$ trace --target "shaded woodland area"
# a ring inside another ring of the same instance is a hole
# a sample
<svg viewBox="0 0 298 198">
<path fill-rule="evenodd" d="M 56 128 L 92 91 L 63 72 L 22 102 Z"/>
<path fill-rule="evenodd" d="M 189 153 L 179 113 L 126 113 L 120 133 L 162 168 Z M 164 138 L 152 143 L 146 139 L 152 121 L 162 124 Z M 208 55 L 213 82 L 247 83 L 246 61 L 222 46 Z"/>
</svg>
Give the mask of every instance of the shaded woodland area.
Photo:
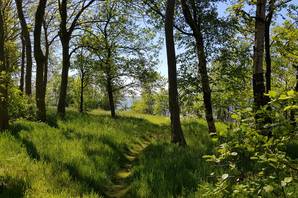
<svg viewBox="0 0 298 198">
<path fill-rule="evenodd" d="M 298 112 L 298 0 L 161 0 L 37 0 L 0 0 L 0 197 L 238 197 L 298 197 Z"/>
</svg>

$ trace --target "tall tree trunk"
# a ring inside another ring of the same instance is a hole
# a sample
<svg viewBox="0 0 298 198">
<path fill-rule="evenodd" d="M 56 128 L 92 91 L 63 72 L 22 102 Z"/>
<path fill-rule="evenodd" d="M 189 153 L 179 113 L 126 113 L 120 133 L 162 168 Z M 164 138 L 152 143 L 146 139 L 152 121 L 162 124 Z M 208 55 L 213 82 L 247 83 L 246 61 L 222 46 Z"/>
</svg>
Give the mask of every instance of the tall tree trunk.
<svg viewBox="0 0 298 198">
<path fill-rule="evenodd" d="M 80 113 L 83 113 L 84 111 L 84 71 L 81 70 L 81 82 L 80 97 Z"/>
<path fill-rule="evenodd" d="M 274 9 L 274 5 L 275 1 L 274 0 L 270 0 L 269 11 L 268 15 L 266 16 L 265 29 L 265 52 L 266 70 L 266 75 L 265 73 L 266 79 L 266 93 L 270 93 L 269 92 L 271 89 L 271 54 L 270 50 L 271 46 L 270 41 L 270 28 L 272 20 Z"/>
<path fill-rule="evenodd" d="M 196 12 L 196 8 L 194 2 L 192 5 L 192 9 L 194 12 L 193 17 L 186 1 L 187 0 L 181 0 L 181 3 L 183 11 L 184 16 L 186 21 L 192 30 L 196 42 L 196 46 L 199 62 L 198 67 L 199 75 L 201 78 L 201 84 L 203 92 L 203 97 L 205 110 L 205 114 L 208 125 L 209 133 L 212 134 L 216 134 L 216 129 L 213 116 L 212 104 L 211 93 L 210 84 L 207 69 L 207 64 L 204 46 L 204 42 L 201 27 L 201 22 L 199 17 Z"/>
<path fill-rule="evenodd" d="M 63 118 L 65 117 L 66 99 L 67 94 L 68 78 L 68 74 L 70 66 L 69 47 L 69 40 L 64 38 L 62 39 L 61 37 L 62 47 L 62 57 L 63 55 L 62 70 L 61 80 L 60 91 L 60 95 L 58 105 L 58 115 L 62 117 Z"/>
<path fill-rule="evenodd" d="M 172 141 L 173 143 L 177 143 L 180 145 L 186 145 L 186 143 L 181 126 L 180 119 L 180 110 L 178 97 L 177 82 L 177 72 L 175 46 L 173 32 L 174 19 L 175 7 L 175 0 L 167 0 L 166 12 L 165 23 L 166 48 L 167 50 L 168 72 L 169 94 L 169 105 L 171 124 L 172 137 Z"/>
<path fill-rule="evenodd" d="M 23 13 L 22 4 L 22 0 L 15 0 L 16 4 L 17 10 L 18 15 L 25 41 L 26 45 L 26 65 L 25 84 L 25 93 L 30 96 L 32 95 L 32 49 L 30 35 L 25 18 Z"/>
<path fill-rule="evenodd" d="M 200 78 L 201 76 L 201 84 L 203 92 L 203 97 L 205 110 L 205 114 L 208 126 L 209 132 L 211 134 L 216 134 L 216 129 L 214 121 L 213 114 L 212 105 L 211 92 L 208 74 L 207 69 L 207 64 L 204 49 L 203 38 L 201 34 L 200 33 L 198 38 L 196 38 L 198 55 L 199 59 L 199 69 L 198 67 Z"/>
<path fill-rule="evenodd" d="M 26 54 L 25 56 L 26 51 L 25 40 L 23 34 L 23 33 L 22 31 L 21 38 L 22 49 L 21 58 L 21 71 L 20 82 L 20 86 L 19 88 L 22 93 L 24 93 L 24 84 L 25 68 L 25 62 Z"/>
<path fill-rule="evenodd" d="M 112 118 L 116 118 L 115 105 L 113 92 L 113 88 L 112 81 L 109 75 L 108 74 L 107 83 L 107 89 L 109 101 L 109 104 Z"/>
<path fill-rule="evenodd" d="M 47 1 L 45 0 L 40 0 L 37 9 L 35 16 L 34 38 L 34 54 L 36 62 L 36 93 L 37 115 L 37 119 L 41 121 L 46 121 L 46 114 L 45 99 L 44 78 L 44 70 L 46 62 L 46 58 L 41 48 L 41 34 L 42 26 L 44 18 L 45 9 Z"/>
<path fill-rule="evenodd" d="M 59 36 L 61 41 L 62 47 L 62 57 L 63 55 L 62 71 L 61 80 L 60 93 L 57 112 L 60 117 L 64 118 L 65 116 L 66 100 L 67 92 L 68 78 L 68 74 L 70 66 L 70 60 L 71 54 L 69 53 L 70 49 L 70 42 L 72 34 L 78 24 L 78 21 L 83 12 L 90 6 L 95 2 L 95 0 L 85 1 L 84 1 L 82 6 L 78 6 L 77 8 L 81 7 L 80 8 L 77 13 L 68 18 L 67 9 L 68 0 L 58 0 L 58 4 L 60 17 L 61 19 L 59 31 Z"/>
<path fill-rule="evenodd" d="M 7 75 L 8 69 L 6 68 L 5 59 L 5 35 L 4 28 L 5 30 L 4 23 L 4 19 L 2 10 L 4 9 L 2 0 L 0 0 L 0 129 L 1 131 L 9 128 L 9 123 L 8 108 L 8 104 Z"/>
<path fill-rule="evenodd" d="M 266 0 L 257 0 L 256 16 L 255 23 L 255 42 L 254 51 L 253 72 L 253 82 L 254 104 L 254 109 L 256 113 L 255 117 L 256 121 L 257 129 L 261 129 L 265 123 L 260 120 L 264 118 L 264 115 L 258 112 L 267 102 L 265 96 L 264 97 L 265 89 L 263 71 L 264 46 L 265 24 L 265 14 Z"/>
</svg>

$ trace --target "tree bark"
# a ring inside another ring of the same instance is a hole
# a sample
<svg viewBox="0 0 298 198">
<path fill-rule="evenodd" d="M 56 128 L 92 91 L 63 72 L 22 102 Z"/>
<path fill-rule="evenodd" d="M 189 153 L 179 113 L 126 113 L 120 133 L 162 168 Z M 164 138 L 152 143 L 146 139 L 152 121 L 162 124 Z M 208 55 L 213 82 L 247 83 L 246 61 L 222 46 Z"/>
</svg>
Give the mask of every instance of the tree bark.
<svg viewBox="0 0 298 198">
<path fill-rule="evenodd" d="M 61 78 L 60 93 L 58 105 L 58 115 L 62 117 L 63 118 L 65 117 L 66 99 L 67 92 L 68 76 L 69 69 L 70 65 L 69 48 L 70 38 L 70 34 L 67 29 L 67 0 L 62 0 L 62 1 L 59 5 L 59 10 L 61 19 L 60 26 L 59 34 L 62 46 L 62 73 Z"/>
<path fill-rule="evenodd" d="M 107 83 L 107 89 L 109 101 L 109 104 L 112 118 L 116 118 L 115 105 L 113 91 L 113 87 L 111 78 L 108 74 Z"/>
<path fill-rule="evenodd" d="M 26 53 L 25 55 L 26 51 L 25 41 L 24 36 L 22 31 L 21 36 L 21 43 L 22 47 L 21 58 L 21 69 L 20 84 L 19 88 L 22 93 L 24 93 L 24 84 L 25 68 L 25 63 Z"/>
<path fill-rule="evenodd" d="M 70 66 L 69 47 L 69 40 L 67 39 L 62 39 L 61 38 L 63 55 L 62 68 L 61 82 L 60 89 L 60 95 L 58 105 L 58 115 L 62 117 L 63 118 L 65 117 L 66 99 L 67 94 L 68 78 L 68 74 Z"/>
<path fill-rule="evenodd" d="M 0 0 L 0 131 L 8 129 L 9 125 L 8 105 L 8 101 L 7 76 L 8 69 L 6 68 L 5 59 L 5 35 L 4 29 L 5 31 L 4 23 L 4 19 L 2 9 L 3 11 L 3 4 L 2 0 Z"/>
<path fill-rule="evenodd" d="M 271 54 L 270 50 L 271 46 L 270 41 L 270 28 L 272 20 L 274 9 L 274 0 L 270 0 L 269 11 L 268 15 L 266 16 L 265 29 L 265 53 L 266 71 L 266 75 L 265 73 L 266 81 L 266 93 L 270 93 L 269 92 L 271 89 Z"/>
<path fill-rule="evenodd" d="M 266 0 L 257 0 L 256 16 L 255 23 L 255 41 L 253 61 L 253 85 L 254 101 L 254 105 L 255 117 L 257 129 L 262 129 L 265 122 L 261 120 L 263 120 L 265 115 L 261 113 L 257 112 L 267 103 L 267 101 L 264 95 L 265 91 L 264 77 L 263 72 L 263 68 L 264 48 L 265 26 L 265 14 Z"/>
<path fill-rule="evenodd" d="M 50 44 L 48 38 L 48 30 L 46 26 L 45 21 L 43 21 L 43 26 L 45 41 L 45 56 L 44 73 L 44 77 L 43 84 L 45 92 L 46 95 L 47 85 L 48 77 L 48 73 L 49 57 L 49 52 Z"/>
<path fill-rule="evenodd" d="M 47 1 L 45 0 L 40 0 L 37 9 L 35 16 L 34 38 L 34 54 L 36 62 L 36 95 L 37 115 L 37 119 L 41 121 L 46 121 L 46 114 L 45 99 L 44 74 L 45 76 L 44 71 L 46 63 L 46 58 L 41 48 L 41 34 L 42 26 L 44 18 L 45 9 Z"/>
<path fill-rule="evenodd" d="M 181 126 L 180 119 L 180 114 L 177 85 L 177 72 L 175 46 L 173 32 L 174 19 L 175 5 L 175 0 L 167 0 L 166 10 L 165 25 L 166 48 L 167 50 L 168 69 L 169 97 L 169 105 L 171 124 L 172 138 L 172 142 L 183 146 L 187 144 L 186 143 Z"/>
<path fill-rule="evenodd" d="M 211 134 L 216 134 L 216 129 L 213 116 L 212 102 L 210 84 L 207 69 L 207 64 L 204 46 L 204 42 L 201 27 L 201 22 L 199 16 L 195 12 L 196 8 L 194 3 L 192 8 L 194 11 L 194 16 L 192 16 L 192 15 L 186 1 L 185 0 L 181 0 L 181 3 L 183 11 L 184 16 L 186 21 L 192 30 L 196 43 L 197 54 L 198 56 L 199 61 L 198 68 L 199 74 L 201 78 L 201 84 L 203 92 L 203 96 L 205 111 L 205 115 L 207 122 L 210 135 Z"/>
<path fill-rule="evenodd" d="M 32 95 L 32 49 L 30 35 L 26 21 L 23 11 L 22 4 L 22 0 L 15 0 L 18 15 L 25 41 L 26 49 L 26 65 L 25 84 L 25 93 L 30 96 Z"/>
</svg>

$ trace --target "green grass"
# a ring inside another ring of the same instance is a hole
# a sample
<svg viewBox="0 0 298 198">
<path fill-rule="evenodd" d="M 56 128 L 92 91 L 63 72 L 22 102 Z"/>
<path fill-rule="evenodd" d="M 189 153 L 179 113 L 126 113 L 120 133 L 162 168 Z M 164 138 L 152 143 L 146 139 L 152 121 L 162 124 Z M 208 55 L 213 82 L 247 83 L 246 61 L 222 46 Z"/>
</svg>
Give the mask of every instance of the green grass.
<svg viewBox="0 0 298 198">
<path fill-rule="evenodd" d="M 208 176 L 213 169 L 201 157 L 212 150 L 213 144 L 208 134 L 205 122 L 201 120 L 187 119 L 183 121 L 183 127 L 189 147 L 183 148 L 170 144 L 170 138 L 169 119 L 165 117 L 136 114 L 129 112 L 122 112 L 116 120 L 110 118 L 109 112 L 93 111 L 88 114 L 81 115 L 73 111 L 68 111 L 66 120 L 57 120 L 53 114 L 49 115 L 49 124 L 19 120 L 14 123 L 10 131 L 0 134 L 0 197 L 98 197 L 105 196 L 115 184 L 115 174 L 126 165 L 130 164 L 132 168 L 127 172 L 118 173 L 127 176 L 123 185 L 130 186 L 127 197 L 165 197 L 190 196 L 195 192 L 199 183 L 209 181 Z M 227 130 L 224 124 L 218 124 L 218 128 L 222 131 Z M 135 156 L 131 160 L 127 153 L 135 151 Z M 138 146 L 143 149 L 136 149 Z"/>
</svg>

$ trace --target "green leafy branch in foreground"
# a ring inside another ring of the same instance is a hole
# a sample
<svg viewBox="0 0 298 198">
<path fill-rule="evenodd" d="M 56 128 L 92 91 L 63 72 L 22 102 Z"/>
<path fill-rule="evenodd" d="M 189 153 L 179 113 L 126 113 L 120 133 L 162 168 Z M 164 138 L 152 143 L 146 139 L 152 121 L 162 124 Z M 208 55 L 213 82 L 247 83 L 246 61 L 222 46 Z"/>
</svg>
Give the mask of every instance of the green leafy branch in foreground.
<svg viewBox="0 0 298 198">
<path fill-rule="evenodd" d="M 220 136 L 218 139 L 219 144 L 214 155 L 205 155 L 204 158 L 208 161 L 215 164 L 215 166 L 222 167 L 224 171 L 222 175 L 211 174 L 211 177 L 216 177 L 216 181 L 214 185 L 204 185 L 200 187 L 205 191 L 205 196 L 228 197 L 294 197 L 298 195 L 298 192 L 295 192 L 294 184 L 298 177 L 297 156 L 292 156 L 287 152 L 287 148 L 290 143 L 297 140 L 297 129 L 295 115 L 289 119 L 289 114 L 293 115 L 291 111 L 297 109 L 298 94 L 294 91 L 289 91 L 285 94 L 280 94 L 272 91 L 267 95 L 272 99 L 268 106 L 271 108 L 264 108 L 262 111 L 266 112 L 271 118 L 273 123 L 267 124 L 266 129 L 272 131 L 272 136 L 266 136 L 259 133 L 255 128 L 253 118 L 253 114 L 249 108 L 231 116 L 235 121 L 234 128 L 227 137 Z"/>
</svg>

